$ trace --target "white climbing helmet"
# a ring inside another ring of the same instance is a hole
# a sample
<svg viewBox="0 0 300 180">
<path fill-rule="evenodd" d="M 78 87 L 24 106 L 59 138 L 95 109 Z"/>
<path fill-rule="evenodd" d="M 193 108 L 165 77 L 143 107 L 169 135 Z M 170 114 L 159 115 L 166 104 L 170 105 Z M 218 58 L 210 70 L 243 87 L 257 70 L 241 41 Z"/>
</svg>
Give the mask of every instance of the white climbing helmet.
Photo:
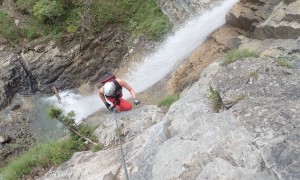
<svg viewBox="0 0 300 180">
<path fill-rule="evenodd" d="M 116 85 L 112 82 L 107 82 L 106 84 L 105 82 L 104 89 L 104 95 L 108 96 L 112 96 L 114 93 L 116 89 Z"/>
</svg>

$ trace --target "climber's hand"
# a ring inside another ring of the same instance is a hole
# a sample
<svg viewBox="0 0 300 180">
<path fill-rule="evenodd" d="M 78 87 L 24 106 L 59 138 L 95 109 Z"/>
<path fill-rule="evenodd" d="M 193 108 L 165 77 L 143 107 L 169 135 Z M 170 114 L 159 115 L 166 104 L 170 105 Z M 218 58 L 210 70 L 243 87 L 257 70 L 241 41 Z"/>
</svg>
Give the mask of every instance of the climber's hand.
<svg viewBox="0 0 300 180">
<path fill-rule="evenodd" d="M 135 99 L 134 102 L 135 105 L 137 105 L 141 103 L 138 99 Z"/>
<path fill-rule="evenodd" d="M 106 106 L 108 110 L 111 110 L 111 105 L 107 102 L 105 102 L 105 106 Z"/>
</svg>

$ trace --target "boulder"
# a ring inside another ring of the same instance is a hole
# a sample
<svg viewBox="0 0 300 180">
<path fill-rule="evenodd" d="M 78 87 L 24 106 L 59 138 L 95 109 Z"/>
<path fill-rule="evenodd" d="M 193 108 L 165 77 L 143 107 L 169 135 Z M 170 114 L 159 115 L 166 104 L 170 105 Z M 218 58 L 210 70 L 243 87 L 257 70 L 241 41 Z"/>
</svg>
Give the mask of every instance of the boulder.
<svg viewBox="0 0 300 180">
<path fill-rule="evenodd" d="M 300 35 L 300 1 L 296 1 L 294 2 L 290 2 L 290 4 L 286 4 L 283 2 L 279 3 L 274 9 L 274 10 L 267 19 L 259 23 L 256 27 L 254 31 L 254 37 L 260 39 L 274 38 L 279 39 L 297 39 Z"/>
<path fill-rule="evenodd" d="M 274 1 L 263 1 L 259 0 L 255 1 L 243 0 L 245 1 L 241 1 L 235 5 L 227 17 L 228 23 L 234 27 L 242 29 L 251 32 L 249 33 L 255 37 L 253 38 L 262 39 L 274 38 L 279 39 L 297 39 L 300 35 L 300 21 L 299 23 L 300 15 L 300 1 L 282 1 L 278 0 Z"/>
</svg>

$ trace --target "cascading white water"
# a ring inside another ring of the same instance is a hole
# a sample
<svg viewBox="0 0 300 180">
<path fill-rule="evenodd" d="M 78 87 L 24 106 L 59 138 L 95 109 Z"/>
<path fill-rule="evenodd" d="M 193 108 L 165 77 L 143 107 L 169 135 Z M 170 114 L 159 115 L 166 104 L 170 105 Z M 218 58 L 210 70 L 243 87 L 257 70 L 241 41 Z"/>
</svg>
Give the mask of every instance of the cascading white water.
<svg viewBox="0 0 300 180">
<path fill-rule="evenodd" d="M 189 21 L 172 35 L 168 37 L 166 41 L 162 43 L 155 53 L 147 57 L 138 65 L 130 71 L 124 79 L 138 92 L 142 92 L 143 91 L 157 82 L 170 72 L 172 71 L 174 67 L 190 54 L 196 48 L 215 30 L 226 23 L 226 15 L 232 7 L 238 0 L 224 0 L 220 5 L 212 9 Z M 56 103 L 55 104 L 63 109 L 67 112 L 74 110 L 76 114 L 76 120 L 77 122 L 98 110 L 104 106 L 100 98 L 95 94 L 88 96 L 81 96 L 68 91 L 61 93 L 63 101 L 64 102 L 58 103 L 54 97 L 47 99 Z M 129 97 L 129 93 L 125 90 L 124 97 Z"/>
</svg>

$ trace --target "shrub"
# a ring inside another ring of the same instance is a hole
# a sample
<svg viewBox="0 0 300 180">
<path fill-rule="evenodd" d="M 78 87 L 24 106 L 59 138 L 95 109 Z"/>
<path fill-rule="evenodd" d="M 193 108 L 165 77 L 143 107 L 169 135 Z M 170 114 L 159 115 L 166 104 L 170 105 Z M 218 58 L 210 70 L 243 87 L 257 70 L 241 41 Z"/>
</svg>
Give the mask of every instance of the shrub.
<svg viewBox="0 0 300 180">
<path fill-rule="evenodd" d="M 53 0 L 54 1 L 46 0 L 38 0 L 40 1 L 36 2 L 33 8 L 33 14 L 36 18 L 42 22 L 47 22 L 49 21 L 51 23 L 55 22 L 56 20 L 64 14 L 63 4 L 62 4 L 57 1 Z"/>
<path fill-rule="evenodd" d="M 159 101 L 158 106 L 160 107 L 165 106 L 169 108 L 171 105 L 179 99 L 179 96 L 177 95 L 170 95 L 166 97 Z"/>
<path fill-rule="evenodd" d="M 78 132 L 85 137 L 89 138 L 94 141 L 98 141 L 97 140 L 96 136 L 92 135 L 95 130 L 96 130 L 98 126 L 93 126 L 82 124 L 78 124 L 80 125 L 77 125 Z M 76 134 L 71 134 L 74 135 Z M 80 138 L 79 136 L 78 138 Z"/>
<path fill-rule="evenodd" d="M 91 15 L 94 20 L 92 26 L 95 32 L 100 32 L 106 25 L 114 23 L 121 23 L 127 26 L 131 30 L 133 38 L 141 35 L 145 35 L 152 39 L 156 40 L 160 38 L 170 29 L 171 25 L 167 17 L 162 13 L 155 0 L 139 0 L 135 1 L 125 0 L 113 0 L 109 1 L 105 0 L 93 0 L 91 7 Z"/>
<path fill-rule="evenodd" d="M 38 0 L 17 0 L 16 4 L 18 8 L 22 11 L 26 13 L 30 13 L 31 15 L 34 6 L 35 4 Z"/>
<path fill-rule="evenodd" d="M 229 51 L 227 54 L 226 54 L 224 62 L 223 61 L 222 66 L 224 66 L 236 61 L 237 60 L 249 57 L 258 57 L 257 53 L 256 52 L 245 49 L 239 50 L 237 49 Z"/>
<path fill-rule="evenodd" d="M 133 33 L 133 37 L 144 35 L 148 36 L 150 39 L 154 40 L 158 40 L 171 29 L 171 25 L 169 22 L 168 18 L 162 13 L 160 9 L 157 5 L 155 1 L 149 0 L 148 0 L 141 6 L 135 7 L 136 11 L 136 13 L 134 13 L 132 18 L 130 18 L 127 22 L 128 26 Z"/>
<path fill-rule="evenodd" d="M 71 139 L 66 141 L 53 141 L 46 143 L 38 145 L 20 156 L 19 158 L 12 159 L 8 165 L 0 170 L 1 174 L 3 175 L 4 179 L 19 179 L 22 175 L 31 173 L 32 167 L 39 167 L 44 168 L 48 166 L 54 165 L 58 165 L 70 158 L 74 152 L 78 151 L 83 150 L 82 148 L 84 145 L 83 141 L 75 141 Z"/>
<path fill-rule="evenodd" d="M 87 139 L 83 137 L 87 137 L 95 140 L 96 138 L 92 134 L 97 127 L 95 126 L 92 127 L 87 125 L 76 125 L 73 118 L 75 114 L 72 111 L 66 115 L 64 114 L 62 110 L 54 106 L 50 106 L 48 113 L 50 117 L 58 119 L 63 123 L 65 127 L 70 129 L 74 129 L 80 134 L 76 134 L 73 130 L 69 139 L 64 141 L 60 140 L 55 141 L 51 141 L 47 143 L 40 144 L 34 147 L 19 157 L 14 159 L 10 161 L 8 165 L 0 170 L 0 172 L 4 177 L 4 179 L 17 179 L 25 174 L 29 174 L 34 167 L 38 167 L 42 168 L 49 167 L 53 165 L 59 165 L 70 158 L 74 152 L 78 151 L 87 150 L 87 145 L 83 142 Z M 93 150 L 97 151 L 101 150 L 101 144 L 94 144 Z"/>
<path fill-rule="evenodd" d="M 287 68 L 292 68 L 292 65 L 287 61 L 289 60 L 282 58 L 280 58 L 276 61 L 278 66 L 281 66 Z"/>
<path fill-rule="evenodd" d="M 14 42 L 17 43 L 19 42 L 19 36 L 18 32 L 16 28 L 14 28 L 14 23 L 13 21 L 8 15 L 5 11 L 0 10 L 0 25 L 1 23 L 0 30 L 0 34 L 1 34 L 6 38 L 9 40 Z"/>
<path fill-rule="evenodd" d="M 28 24 L 27 27 L 23 28 L 22 31 L 24 35 L 25 36 L 30 40 L 32 40 L 38 38 L 40 35 L 40 29 L 34 24 Z"/>
<path fill-rule="evenodd" d="M 70 25 L 67 27 L 67 31 L 72 34 L 76 33 L 78 31 L 78 27 L 74 25 L 70 24 L 72 25 Z"/>
<path fill-rule="evenodd" d="M 213 111 L 218 113 L 222 107 L 223 106 L 223 102 L 221 97 L 219 93 L 215 88 L 214 90 L 211 86 L 210 89 L 210 93 L 209 97 L 211 100 L 213 108 Z"/>
<path fill-rule="evenodd" d="M 84 34 L 90 34 L 100 33 L 104 28 L 111 24 L 118 24 L 131 32 L 131 39 L 141 36 L 146 36 L 153 40 L 158 40 L 171 29 L 171 24 L 166 16 L 162 13 L 155 0 L 138 0 L 134 1 L 130 0 L 113 0 L 109 1 L 105 0 L 89 0 L 91 1 L 67 0 L 17 0 L 16 4 L 19 10 L 28 13 L 33 16 L 28 20 L 29 25 L 22 26 L 22 33 L 30 40 L 34 39 L 40 36 L 47 36 L 46 39 L 59 39 L 63 33 L 75 34 L 79 29 L 84 28 Z M 1 26 L 0 34 L 3 34 L 8 40 L 19 41 L 18 32 L 13 28 L 5 28 Z M 29 24 L 34 21 L 35 23 Z"/>
</svg>

